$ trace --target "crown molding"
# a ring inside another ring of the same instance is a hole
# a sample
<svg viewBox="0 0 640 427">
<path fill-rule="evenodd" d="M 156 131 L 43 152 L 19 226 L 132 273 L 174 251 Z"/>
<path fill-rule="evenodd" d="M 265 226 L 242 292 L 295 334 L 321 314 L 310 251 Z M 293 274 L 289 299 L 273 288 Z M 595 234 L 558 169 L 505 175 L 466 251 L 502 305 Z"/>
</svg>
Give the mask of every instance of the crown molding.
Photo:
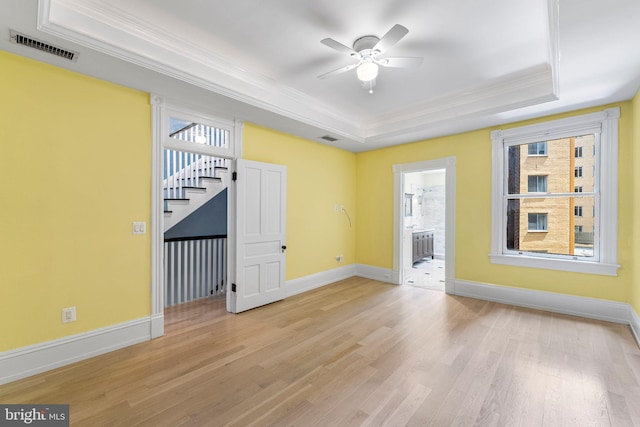
<svg viewBox="0 0 640 427">
<path fill-rule="evenodd" d="M 459 120 L 465 117 L 475 117 L 481 115 L 488 115 L 550 101 L 558 99 L 553 89 L 553 79 L 551 70 L 547 63 L 491 81 L 485 84 L 432 99 L 425 103 L 413 106 L 394 113 L 379 116 L 367 122 L 364 133 L 367 140 L 376 140 L 382 137 L 397 137 L 407 133 L 411 133 L 453 120 Z"/>
<path fill-rule="evenodd" d="M 212 51 L 186 38 L 167 33 L 142 18 L 131 16 L 104 0 L 40 0 L 38 10 L 38 30 L 196 86 L 226 97 L 326 131 L 333 135 L 361 143 L 407 139 L 438 126 L 447 126 L 466 118 L 475 118 L 558 99 L 558 0 L 547 0 L 547 10 L 549 17 L 549 62 L 483 84 L 431 99 L 426 102 L 405 107 L 401 110 L 360 120 L 293 88 L 281 84 L 265 76 L 235 66 Z"/>
<path fill-rule="evenodd" d="M 163 74 L 181 81 L 198 86 L 237 101 L 272 112 L 359 142 L 364 142 L 364 138 L 358 135 L 355 118 L 346 116 L 331 106 L 322 104 L 314 98 L 292 88 L 281 85 L 268 78 L 234 66 L 220 58 L 213 52 L 184 39 L 159 31 L 147 22 L 123 13 L 108 3 L 71 0 L 41 0 L 39 4 L 37 27 L 40 31 L 134 64 Z M 169 64 L 181 63 L 181 69 Z"/>
</svg>

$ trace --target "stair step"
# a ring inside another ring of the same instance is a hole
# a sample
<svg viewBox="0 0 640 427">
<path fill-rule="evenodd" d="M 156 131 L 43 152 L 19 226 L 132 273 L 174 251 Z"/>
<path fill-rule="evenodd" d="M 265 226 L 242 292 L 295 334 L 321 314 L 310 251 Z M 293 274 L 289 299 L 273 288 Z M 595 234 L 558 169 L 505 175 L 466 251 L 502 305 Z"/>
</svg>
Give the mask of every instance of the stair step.
<svg viewBox="0 0 640 427">
<path fill-rule="evenodd" d="M 201 176 L 197 178 L 180 178 L 180 180 L 185 181 L 189 181 L 199 179 L 210 179 L 218 181 L 220 181 L 223 179 L 219 177 L 207 176 Z"/>
<path fill-rule="evenodd" d="M 165 198 L 164 201 L 178 204 L 188 204 L 190 199 L 184 198 Z"/>
<path fill-rule="evenodd" d="M 182 189 L 185 190 L 201 192 L 206 192 L 206 188 L 205 187 L 187 186 L 183 186 Z"/>
</svg>

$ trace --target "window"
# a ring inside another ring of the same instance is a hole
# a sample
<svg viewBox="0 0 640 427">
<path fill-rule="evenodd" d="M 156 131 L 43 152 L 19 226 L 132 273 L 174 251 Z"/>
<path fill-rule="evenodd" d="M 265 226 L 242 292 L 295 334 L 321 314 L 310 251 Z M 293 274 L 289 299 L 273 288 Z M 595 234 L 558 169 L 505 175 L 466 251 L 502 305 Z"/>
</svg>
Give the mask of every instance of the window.
<svg viewBox="0 0 640 427">
<path fill-rule="evenodd" d="M 528 144 L 528 155 L 533 156 L 542 156 L 547 155 L 547 143 L 546 141 L 542 141 L 540 142 L 539 142 Z"/>
<path fill-rule="evenodd" d="M 599 112 L 505 130 L 491 132 L 493 146 L 492 195 L 492 224 L 491 263 L 617 276 L 617 187 L 618 129 L 619 107 Z M 583 176 L 583 167 L 592 168 L 594 176 Z M 581 156 L 580 167 L 572 164 L 576 155 Z M 530 157 L 544 153 L 544 161 Z M 574 178 L 580 178 L 580 185 L 574 185 Z M 591 209 L 593 216 L 582 216 Z M 542 234 L 528 236 L 531 231 Z"/>
<path fill-rule="evenodd" d="M 542 193 L 547 191 L 547 176 L 530 175 L 528 178 L 528 192 L 532 193 L 534 192 L 538 192 Z"/>
<path fill-rule="evenodd" d="M 583 156 L 582 151 L 583 147 L 575 147 L 575 157 L 578 158 L 582 158 Z"/>
<path fill-rule="evenodd" d="M 528 213 L 528 231 L 547 231 L 547 213 Z"/>
</svg>

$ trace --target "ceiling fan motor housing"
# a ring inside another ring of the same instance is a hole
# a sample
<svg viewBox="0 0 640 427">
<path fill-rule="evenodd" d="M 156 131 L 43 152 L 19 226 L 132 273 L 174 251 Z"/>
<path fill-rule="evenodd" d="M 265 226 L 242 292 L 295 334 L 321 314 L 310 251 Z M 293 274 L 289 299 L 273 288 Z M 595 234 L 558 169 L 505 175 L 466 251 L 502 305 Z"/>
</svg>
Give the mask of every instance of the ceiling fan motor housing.
<svg viewBox="0 0 640 427">
<path fill-rule="evenodd" d="M 364 50 L 371 50 L 380 40 L 378 37 L 370 35 L 364 36 L 355 40 L 353 44 L 353 48 L 356 52 L 360 52 Z"/>
</svg>

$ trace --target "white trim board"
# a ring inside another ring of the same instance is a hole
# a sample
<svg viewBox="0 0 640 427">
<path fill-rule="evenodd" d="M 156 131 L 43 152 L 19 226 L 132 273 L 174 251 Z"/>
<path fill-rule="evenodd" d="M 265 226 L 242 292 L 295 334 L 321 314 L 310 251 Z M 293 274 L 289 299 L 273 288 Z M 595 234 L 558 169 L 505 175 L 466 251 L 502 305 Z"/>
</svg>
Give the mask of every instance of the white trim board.
<svg viewBox="0 0 640 427">
<path fill-rule="evenodd" d="M 332 283 L 352 277 L 356 275 L 356 266 L 352 264 L 333 269 L 286 281 L 286 296 L 288 297 L 328 285 Z"/>
<path fill-rule="evenodd" d="M 634 310 L 626 303 L 541 291 L 488 284 L 462 280 L 455 280 L 452 294 L 467 297 L 517 306 L 558 313 L 624 324 L 630 324 L 630 311 Z"/>
<path fill-rule="evenodd" d="M 630 305 L 629 316 L 629 321 L 630 327 L 637 343 L 640 347 L 640 317 L 636 311 Z"/>
<path fill-rule="evenodd" d="M 139 319 L 71 336 L 0 353 L 0 384 L 4 384 L 106 353 L 142 342 L 151 340 L 151 317 L 145 317 Z"/>
<path fill-rule="evenodd" d="M 394 284 L 399 284 L 399 272 L 389 269 L 367 265 L 361 264 L 356 264 L 356 274 L 357 276 L 370 279 L 389 283 Z"/>
</svg>

